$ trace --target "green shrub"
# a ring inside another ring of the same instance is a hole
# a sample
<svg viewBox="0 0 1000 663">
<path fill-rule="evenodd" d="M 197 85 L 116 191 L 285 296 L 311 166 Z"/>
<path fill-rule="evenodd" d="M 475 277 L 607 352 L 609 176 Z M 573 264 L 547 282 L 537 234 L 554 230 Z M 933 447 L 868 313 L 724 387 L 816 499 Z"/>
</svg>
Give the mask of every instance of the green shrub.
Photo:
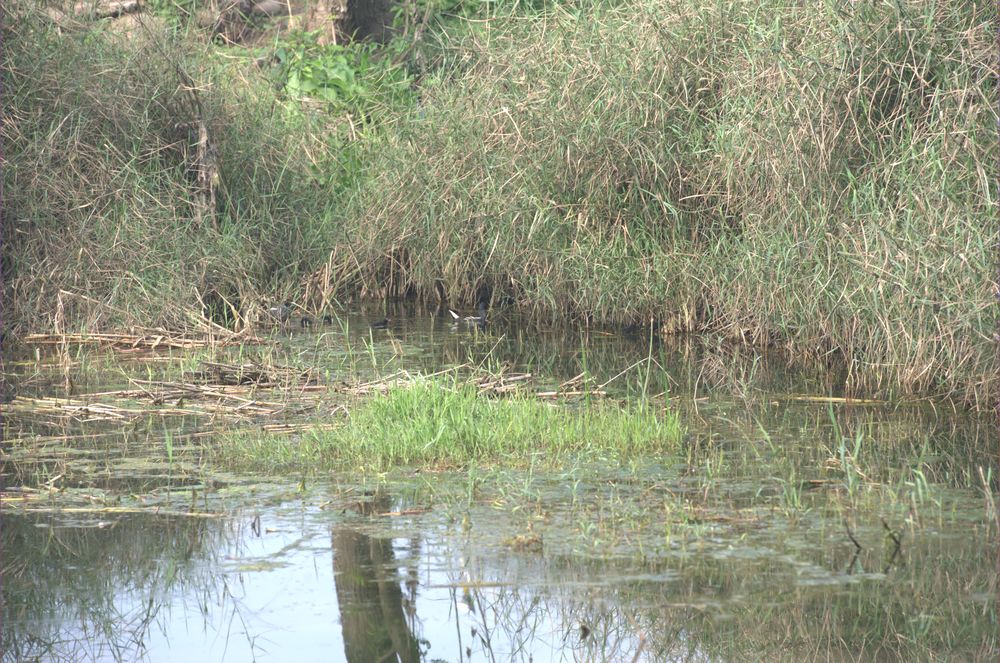
<svg viewBox="0 0 1000 663">
<path fill-rule="evenodd" d="M 319 44 L 317 32 L 292 32 L 283 36 L 274 50 L 275 72 L 286 93 L 293 99 L 317 100 L 328 104 L 328 112 L 334 113 L 346 111 L 352 113 L 359 123 L 383 120 L 388 112 L 400 106 L 409 107 L 412 103 L 411 81 L 404 68 L 394 65 L 389 50 L 376 51 L 375 45 L 361 43 L 346 46 L 334 43 Z"/>
</svg>

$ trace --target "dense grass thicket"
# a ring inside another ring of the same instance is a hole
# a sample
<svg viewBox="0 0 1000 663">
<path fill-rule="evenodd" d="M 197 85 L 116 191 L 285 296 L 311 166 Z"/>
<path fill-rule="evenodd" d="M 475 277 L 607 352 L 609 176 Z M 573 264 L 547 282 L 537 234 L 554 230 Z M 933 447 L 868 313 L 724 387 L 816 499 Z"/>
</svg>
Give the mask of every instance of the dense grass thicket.
<svg viewBox="0 0 1000 663">
<path fill-rule="evenodd" d="M 331 107 L 292 102 L 244 58 L 178 41 L 109 38 L 93 31 L 60 35 L 37 17 L 4 32 L 6 244 L 7 297 L 17 329 L 121 324 L 140 320 L 186 326 L 206 308 L 235 324 L 250 321 L 265 299 L 289 295 L 309 306 L 348 296 L 446 295 L 459 302 L 489 285 L 496 303 L 556 316 L 627 322 L 656 318 L 666 332 L 708 330 L 753 342 L 783 344 L 800 357 L 840 353 L 850 362 L 852 385 L 951 395 L 982 407 L 999 393 L 995 334 L 997 160 L 994 3 L 831 3 L 798 7 L 776 2 L 632 0 L 620 3 L 552 4 L 527 16 L 449 25 L 434 32 L 411 76 L 382 66 L 369 88 L 397 91 Z M 190 151 L 199 122 L 210 129 L 219 183 L 214 215 L 199 214 Z"/>
<path fill-rule="evenodd" d="M 221 463 L 256 468 L 305 470 L 320 467 L 358 467 L 381 470 L 400 464 L 447 466 L 467 466 L 475 464 L 538 465 L 560 464 L 571 458 L 625 458 L 676 450 L 683 431 L 676 414 L 667 410 L 658 413 L 649 403 L 623 408 L 604 402 L 595 402 L 586 407 L 559 406 L 525 395 L 494 399 L 479 394 L 475 385 L 422 380 L 408 385 L 395 387 L 351 410 L 347 421 L 332 430 L 316 430 L 294 440 L 285 435 L 236 433 L 224 438 L 214 452 Z"/>
<path fill-rule="evenodd" d="M 854 362 L 859 380 L 954 392 L 975 400 L 997 390 L 995 278 L 997 150 L 993 43 L 990 30 L 994 7 L 988 4 L 880 3 L 794 7 L 782 2 L 683 3 L 652 1 L 620 5 L 582 18 L 556 11 L 542 19 L 508 22 L 469 34 L 453 58 L 465 64 L 462 74 L 425 88 L 425 116 L 385 133 L 384 144 L 366 163 L 370 173 L 352 206 L 355 254 L 374 263 L 378 255 L 405 255 L 401 278 L 425 289 L 441 277 L 453 292 L 478 277 L 490 280 L 524 307 L 625 321 L 657 316 L 670 329 L 713 329 L 745 338 L 786 343 L 797 353 L 822 353 L 836 347 Z"/>
<path fill-rule="evenodd" d="M 270 79 L 251 64 L 248 53 L 223 53 L 139 27 L 130 39 L 99 27 L 76 33 L 58 31 L 39 13 L 22 13 L 15 32 L 8 20 L 4 37 L 4 145 L 6 322 L 21 330 L 115 327 L 136 324 L 189 328 L 205 313 L 228 321 L 252 319 L 267 302 L 291 294 L 306 266 L 322 265 L 332 247 L 328 190 L 341 187 L 342 169 L 337 166 L 339 135 L 331 131 L 319 136 L 317 123 L 293 106 L 282 104 Z M 216 205 L 206 205 L 197 177 L 207 162 L 215 167 Z M 211 138 L 208 158 L 199 159 L 197 144 L 202 126 Z"/>
</svg>

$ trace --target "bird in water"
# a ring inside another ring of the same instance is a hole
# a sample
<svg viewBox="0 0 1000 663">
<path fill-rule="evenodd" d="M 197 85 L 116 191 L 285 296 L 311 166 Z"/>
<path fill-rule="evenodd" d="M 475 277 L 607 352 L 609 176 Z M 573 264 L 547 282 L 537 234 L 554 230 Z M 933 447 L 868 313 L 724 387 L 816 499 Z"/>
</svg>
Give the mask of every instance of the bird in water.
<svg viewBox="0 0 1000 663">
<path fill-rule="evenodd" d="M 327 313 L 319 317 L 314 318 L 314 317 L 307 315 L 302 316 L 299 321 L 300 328 L 308 328 L 320 323 L 324 326 L 329 326 L 333 324 L 334 319 L 332 314 Z"/>
<path fill-rule="evenodd" d="M 477 306 L 478 310 L 477 314 L 473 316 L 464 316 L 449 308 L 448 310 L 452 317 L 456 322 L 461 320 L 469 324 L 473 324 L 481 329 L 485 328 L 487 320 L 488 302 L 484 299 L 480 299 Z"/>
<path fill-rule="evenodd" d="M 287 322 L 291 313 L 293 307 L 293 303 L 286 299 L 283 303 L 269 307 L 268 312 L 273 318 L 282 323 Z"/>
<path fill-rule="evenodd" d="M 389 317 L 384 318 L 384 319 L 374 322 L 370 325 L 372 329 L 387 329 L 391 322 L 391 318 Z"/>
</svg>

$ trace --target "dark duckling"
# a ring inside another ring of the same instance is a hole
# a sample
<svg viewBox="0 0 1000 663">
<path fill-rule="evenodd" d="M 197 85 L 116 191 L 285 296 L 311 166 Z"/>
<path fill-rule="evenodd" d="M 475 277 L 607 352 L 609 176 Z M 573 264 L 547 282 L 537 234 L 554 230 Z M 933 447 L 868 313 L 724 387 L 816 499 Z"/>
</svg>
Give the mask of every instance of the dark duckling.
<svg viewBox="0 0 1000 663">
<path fill-rule="evenodd" d="M 384 318 L 384 319 L 374 322 L 370 325 L 372 329 L 387 329 L 391 322 L 391 318 L 389 317 Z"/>
</svg>

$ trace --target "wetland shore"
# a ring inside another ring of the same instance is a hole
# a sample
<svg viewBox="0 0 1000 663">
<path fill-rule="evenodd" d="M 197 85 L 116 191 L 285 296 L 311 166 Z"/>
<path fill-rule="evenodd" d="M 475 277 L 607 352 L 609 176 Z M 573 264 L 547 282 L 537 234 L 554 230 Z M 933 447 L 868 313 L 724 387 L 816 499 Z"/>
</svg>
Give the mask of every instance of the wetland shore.
<svg viewBox="0 0 1000 663">
<path fill-rule="evenodd" d="M 213 326 L 250 330 L 274 303 L 289 299 L 304 312 L 319 313 L 336 303 L 404 298 L 469 308 L 488 290 L 493 308 L 543 321 L 651 326 L 662 336 L 691 333 L 758 348 L 775 348 L 803 363 L 844 365 L 847 385 L 859 393 L 942 398 L 987 411 L 1000 393 L 996 341 L 997 164 L 994 5 L 917 3 L 799 9 L 778 3 L 588 2 L 571 11 L 561 3 L 483 9 L 488 15 L 429 13 L 389 43 L 321 43 L 313 33 L 279 29 L 252 43 L 219 42 L 175 6 L 154 4 L 136 26 L 113 19 L 61 23 L 29 0 L 4 7 L 4 110 L 19 121 L 4 124 L 3 328 L 7 345 L 32 332 L 115 332 L 142 325 L 180 332 Z"/>
</svg>

